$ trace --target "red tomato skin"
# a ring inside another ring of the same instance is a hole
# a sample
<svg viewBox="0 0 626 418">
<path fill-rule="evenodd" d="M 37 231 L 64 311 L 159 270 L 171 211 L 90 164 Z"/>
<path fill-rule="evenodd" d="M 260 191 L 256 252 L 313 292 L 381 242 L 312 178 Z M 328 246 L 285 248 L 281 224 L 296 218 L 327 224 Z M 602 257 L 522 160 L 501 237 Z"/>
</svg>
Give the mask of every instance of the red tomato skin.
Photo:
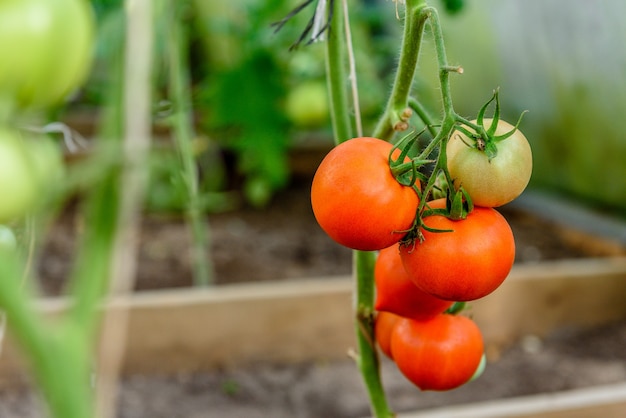
<svg viewBox="0 0 626 418">
<path fill-rule="evenodd" d="M 317 222 L 330 237 L 341 245 L 357 250 L 368 251 L 379 250 L 390 246 L 398 242 L 412 226 L 419 201 L 417 194 L 412 188 L 401 185 L 392 175 L 388 162 L 388 156 L 392 148 L 392 144 L 375 138 L 363 137 L 348 140 L 334 147 L 321 162 L 315 174 L 311 189 L 311 204 Z"/>
<path fill-rule="evenodd" d="M 476 371 L 481 361 L 484 351 L 484 345 L 482 335 L 477 325 L 468 317 L 457 315 L 442 314 L 427 320 L 414 320 L 406 318 L 400 318 L 394 326 L 391 338 L 391 354 L 399 369 L 406 378 L 422 390 L 446 391 L 456 388 L 469 381 Z"/>
<path fill-rule="evenodd" d="M 401 246 L 400 252 L 403 264 L 412 281 L 424 291 L 442 299 L 454 301 L 469 301 L 479 299 L 493 292 L 508 276 L 515 258 L 515 243 L 512 231 L 506 219 L 493 208 L 475 207 L 464 220 L 454 221 L 440 215 L 429 216 L 423 220 L 428 227 L 444 230 L 452 230 L 452 232 L 431 232 L 422 230 L 425 240 L 414 245 Z M 439 200 L 432 203 L 430 207 L 441 207 L 446 201 Z"/>
<path fill-rule="evenodd" d="M 401 317 L 390 312 L 381 311 L 376 314 L 374 326 L 375 338 L 380 349 L 388 358 L 392 359 L 391 348 L 391 336 L 398 321 Z"/>
<path fill-rule="evenodd" d="M 374 269 L 374 275 L 376 287 L 375 310 L 390 312 L 404 317 L 416 319 L 425 319 L 442 313 L 452 305 L 453 301 L 443 300 L 425 292 L 415 285 L 403 266 L 400 254 L 400 245 L 396 244 L 379 251 Z"/>
</svg>

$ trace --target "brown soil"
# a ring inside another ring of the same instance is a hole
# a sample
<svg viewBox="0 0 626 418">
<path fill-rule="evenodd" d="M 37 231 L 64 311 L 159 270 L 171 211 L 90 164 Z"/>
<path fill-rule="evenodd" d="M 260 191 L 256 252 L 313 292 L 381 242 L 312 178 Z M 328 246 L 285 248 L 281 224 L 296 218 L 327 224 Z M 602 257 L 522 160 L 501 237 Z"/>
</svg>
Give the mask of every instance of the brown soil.
<svg viewBox="0 0 626 418">
<path fill-rule="evenodd" d="M 213 266 L 215 284 L 320 277 L 347 274 L 351 271 L 351 252 L 329 239 L 316 223 L 310 206 L 308 183 L 302 182 L 277 196 L 269 207 L 263 210 L 246 207 L 236 211 L 208 216 L 207 221 L 210 233 L 211 247 L 206 256 Z M 189 286 L 193 284 L 190 235 L 183 218 L 175 216 L 146 215 L 143 220 L 136 289 L 141 290 Z M 500 209 L 510 223 L 516 238 L 517 251 L 516 262 L 531 262 L 602 255 L 615 250 L 599 241 L 590 247 L 588 240 L 581 242 L 568 230 L 513 207 Z M 46 295 L 55 295 L 62 292 L 64 281 L 71 269 L 71 255 L 75 253 L 77 220 L 70 209 L 55 227 L 41 257 L 39 272 Z"/>
<path fill-rule="evenodd" d="M 354 364 L 348 359 L 340 362 L 293 365 L 260 364 L 242 369 L 219 370 L 212 373 L 197 373 L 168 376 L 129 376 L 124 379 L 119 407 L 121 418 L 279 417 L 344 418 L 367 416 L 369 412 L 366 395 Z M 591 330 L 563 329 L 543 340 L 530 336 L 502 354 L 498 361 L 489 364 L 483 376 L 459 389 L 444 393 L 420 392 L 406 381 L 388 360 L 383 361 L 383 376 L 392 407 L 398 412 L 445 405 L 563 390 L 607 383 L 626 382 L 626 324 L 618 323 Z M 350 273 L 351 253 L 328 239 L 315 223 L 308 201 L 308 183 L 304 182 L 279 195 L 268 209 L 262 211 L 246 208 L 235 212 L 209 216 L 212 247 L 210 253 L 217 284 L 264 280 L 282 280 Z M 144 218 L 136 289 L 155 289 L 191 285 L 190 240 L 184 222 L 178 218 L 148 215 Z M 517 242 L 518 261 L 527 263 L 553 259 L 587 257 L 606 253 L 606 247 L 583 245 L 576 235 L 553 224 L 512 207 L 501 209 L 512 226 Z M 68 212 L 58 224 L 43 252 L 39 268 L 44 292 L 50 295 L 61 293 L 75 247 L 75 219 Z M 0 394 L 0 418 L 25 418 L 42 416 L 37 407 L 37 398 L 29 391 L 8 390 Z"/>
</svg>

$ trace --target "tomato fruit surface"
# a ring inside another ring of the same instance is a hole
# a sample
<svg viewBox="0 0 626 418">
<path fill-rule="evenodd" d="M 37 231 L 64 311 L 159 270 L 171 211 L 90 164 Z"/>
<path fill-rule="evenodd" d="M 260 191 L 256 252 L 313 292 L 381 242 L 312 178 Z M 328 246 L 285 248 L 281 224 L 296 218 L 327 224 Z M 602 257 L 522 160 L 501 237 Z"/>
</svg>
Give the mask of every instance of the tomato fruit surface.
<svg viewBox="0 0 626 418">
<path fill-rule="evenodd" d="M 493 291 L 504 281 L 511 269 L 515 256 L 515 244 L 513 234 L 507 221 L 497 210 L 487 207 L 475 207 L 463 220 L 452 220 L 442 215 L 433 215 L 424 218 L 424 222 L 428 227 L 451 232 L 430 232 L 422 229 L 424 241 L 401 246 L 400 253 L 404 267 L 414 283 L 424 291 L 442 299 L 456 301 L 468 301 L 478 299 L 487 295 Z M 434 208 L 445 207 L 445 199 L 440 199 L 428 204 Z"/>
<path fill-rule="evenodd" d="M 33 171 L 33 163 L 20 135 L 16 132 L 5 128 L 0 128 L 0 190 L 2 194 L 0 201 L 0 223 L 6 223 L 22 216 L 33 207 L 38 194 L 37 179 Z"/>
<path fill-rule="evenodd" d="M 416 191 L 409 187 L 401 185 L 393 176 L 389 167 L 388 156 L 392 149 L 392 144 L 376 138 L 361 137 L 348 140 L 334 147 L 321 162 L 314 176 L 311 189 L 311 203 L 316 220 L 323 230 L 334 240 L 340 244 L 353 249 L 366 251 L 386 248 L 398 242 L 412 226 L 419 202 Z"/>
<path fill-rule="evenodd" d="M 14 251 L 17 247 L 17 239 L 12 229 L 5 225 L 0 224 L 0 251 Z"/>
<path fill-rule="evenodd" d="M 286 98 L 285 107 L 286 115 L 294 124 L 304 127 L 316 127 L 321 125 L 328 120 L 329 116 L 328 98 L 325 83 L 320 81 L 310 81 L 295 86 L 288 94 Z"/>
<path fill-rule="evenodd" d="M 391 312 L 401 316 L 415 319 L 432 317 L 443 312 L 451 306 L 453 302 L 435 297 L 417 287 L 405 270 L 400 255 L 400 245 L 396 244 L 380 251 L 377 257 L 374 270 L 374 274 L 376 289 L 375 310 Z"/>
<path fill-rule="evenodd" d="M 59 102 L 82 83 L 90 67 L 94 32 L 94 16 L 89 2 L 85 0 L 5 0 L 0 3 L 0 54 L 3 58 L 0 62 L 0 96 L 5 100 L 12 100 L 18 107 L 45 107 Z"/>
<path fill-rule="evenodd" d="M 461 186 L 467 191 L 474 205 L 489 207 L 498 207 L 510 202 L 520 195 L 524 190 L 529 182 L 532 171 L 532 154 L 530 146 L 526 138 L 518 128 L 511 136 L 496 143 L 497 155 L 490 160 L 485 152 L 470 146 L 473 141 L 460 131 L 453 132 L 447 146 L 447 161 L 448 169 L 457 189 Z M 499 119 L 495 135 L 501 135 L 510 131 L 515 127 Z M 484 126 L 489 127 L 493 120 L 484 118 Z"/>
<path fill-rule="evenodd" d="M 482 335 L 476 324 L 468 317 L 457 315 L 441 314 L 433 318 L 425 320 L 415 320 L 401 317 L 394 326 L 391 338 L 391 353 L 398 368 L 406 378 L 422 390 L 433 390 L 440 391 L 454 389 L 469 381 L 474 375 L 479 367 L 484 351 L 484 345 Z"/>
<path fill-rule="evenodd" d="M 390 343 L 391 345 L 391 336 L 395 326 L 401 317 L 390 312 L 381 311 L 376 314 L 374 329 L 376 341 L 381 350 L 388 358 L 392 358 Z"/>
<path fill-rule="evenodd" d="M 62 149 L 57 142 L 47 135 L 31 135 L 23 138 L 25 150 L 29 155 L 32 165 L 32 172 L 35 179 L 39 191 L 37 200 L 39 204 L 48 198 L 61 189 L 65 175 L 65 168 Z"/>
</svg>

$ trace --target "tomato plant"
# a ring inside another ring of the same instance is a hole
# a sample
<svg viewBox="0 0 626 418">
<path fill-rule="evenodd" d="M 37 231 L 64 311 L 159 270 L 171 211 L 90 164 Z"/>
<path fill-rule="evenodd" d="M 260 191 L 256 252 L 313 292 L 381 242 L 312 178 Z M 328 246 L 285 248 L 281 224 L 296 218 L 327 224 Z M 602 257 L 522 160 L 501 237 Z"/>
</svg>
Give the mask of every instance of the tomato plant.
<svg viewBox="0 0 626 418">
<path fill-rule="evenodd" d="M 392 151 L 392 144 L 379 139 L 367 137 L 361 137 L 348 140 L 335 147 L 328 153 L 320 164 L 314 176 L 311 189 L 311 203 L 316 220 L 324 231 L 338 243 L 355 250 L 379 250 L 390 246 L 398 242 L 412 226 L 419 202 L 418 195 L 413 188 L 400 184 L 392 174 L 389 163 L 389 155 Z"/>
<path fill-rule="evenodd" d="M 19 107 L 43 107 L 55 104 L 65 97 L 82 83 L 89 69 L 94 35 L 94 20 L 89 2 L 82 0 L 8 0 L 0 3 L 0 53 L 3 58 L 0 64 L 0 95 L 4 95 L 5 100 L 11 100 Z"/>
<path fill-rule="evenodd" d="M 493 158 L 485 148 L 490 145 L 471 138 L 459 129 L 453 132 L 447 145 L 447 162 L 449 171 L 456 188 L 462 186 L 469 195 L 475 205 L 489 207 L 498 207 L 510 202 L 521 194 L 529 182 L 532 170 L 532 154 L 530 146 L 524 134 L 506 121 L 497 120 L 494 136 L 503 135 L 514 130 L 511 136 L 501 140 L 493 142 Z M 483 122 L 485 126 L 490 126 L 494 119 L 485 118 Z"/>
<path fill-rule="evenodd" d="M 394 326 L 391 336 L 391 354 L 399 369 L 405 377 L 422 390 L 435 390 L 440 391 L 453 389 L 469 381 L 479 368 L 484 352 L 484 346 L 481 332 L 476 324 L 469 318 L 459 315 L 440 314 L 433 318 L 426 320 L 414 320 L 400 317 Z"/>
<path fill-rule="evenodd" d="M 335 241 L 359 251 L 354 252 L 358 364 L 370 397 L 373 416 L 387 418 L 394 415 L 387 405 L 379 373 L 379 364 L 372 340 L 374 334 L 382 351 L 391 356 L 405 375 L 422 389 L 443 390 L 454 388 L 480 374 L 484 362 L 482 337 L 476 325 L 468 318 L 450 314 L 456 307 L 430 317 L 418 315 L 412 288 L 402 276 L 407 275 L 412 284 L 430 296 L 449 302 L 463 302 L 480 298 L 495 290 L 507 276 L 514 261 L 515 245 L 509 223 L 493 208 L 518 196 L 528 182 L 532 165 L 529 149 L 516 149 L 519 121 L 513 130 L 500 131 L 500 111 L 497 93 L 482 107 L 474 121 L 462 117 L 454 110 L 450 81 L 451 74 L 463 74 L 463 67 L 448 64 L 438 11 L 423 0 L 402 1 L 404 29 L 397 68 L 387 103 L 370 137 L 343 142 L 355 126 L 360 133 L 360 123 L 357 75 L 352 52 L 346 2 L 320 2 L 307 26 L 293 47 L 326 38 L 326 63 L 331 115 L 336 146 L 321 163 L 313 181 L 311 198 L 314 213 L 319 224 Z M 416 97 L 411 96 L 425 30 L 432 35 L 438 71 L 438 90 L 441 96 L 442 112 L 432 112 Z M 378 261 L 381 265 L 400 237 L 400 258 L 405 271 L 384 274 L 368 250 L 380 250 Z M 375 145 L 382 141 L 396 144 L 402 161 L 392 166 L 385 158 L 392 146 Z M 304 2 L 275 25 L 279 28 L 313 2 Z M 496 107 L 491 120 L 485 118 L 485 109 L 495 100 Z M 502 179 L 508 165 L 515 165 L 514 178 Z M 400 195 L 414 188 L 410 203 L 402 202 Z M 395 137 L 401 131 L 413 132 L 398 142 Z M 417 318 L 393 317 L 383 309 Z M 450 10 L 456 10 L 460 2 L 446 2 Z M 475 188 L 469 176 L 481 179 Z M 455 169 L 468 163 L 465 174 Z M 507 186 L 501 187 L 489 182 L 497 180 Z M 474 151 L 490 165 L 471 155 Z M 351 80 L 351 96 L 346 81 Z M 457 139 L 463 146 L 457 151 Z M 491 193 L 486 199 L 481 193 Z"/>
<path fill-rule="evenodd" d="M 391 312 L 404 317 L 413 318 L 427 318 L 442 313 L 451 306 L 454 302 L 441 299 L 423 291 L 413 282 L 403 266 L 400 254 L 400 246 L 397 244 L 380 251 L 375 264 L 374 274 L 376 289 L 376 298 L 374 306 L 377 311 L 384 311 Z"/>
<path fill-rule="evenodd" d="M 5 223 L 20 217 L 32 208 L 38 193 L 37 178 L 33 170 L 33 162 L 20 136 L 17 132 L 4 128 L 0 128 L 0 189 L 2 193 L 2 199 L 0 199 L 0 223 Z"/>
<path fill-rule="evenodd" d="M 424 241 L 401 246 L 401 256 L 404 267 L 414 283 L 424 291 L 440 298 L 455 301 L 468 301 L 478 299 L 492 292 L 504 281 L 511 269 L 515 255 L 515 242 L 510 226 L 504 217 L 493 208 L 475 207 L 464 220 L 453 220 L 443 215 L 435 214 L 424 219 L 424 223 L 430 228 L 446 232 L 437 232 L 422 230 Z M 428 204 L 433 208 L 445 208 L 445 199 L 440 199 Z"/>
</svg>

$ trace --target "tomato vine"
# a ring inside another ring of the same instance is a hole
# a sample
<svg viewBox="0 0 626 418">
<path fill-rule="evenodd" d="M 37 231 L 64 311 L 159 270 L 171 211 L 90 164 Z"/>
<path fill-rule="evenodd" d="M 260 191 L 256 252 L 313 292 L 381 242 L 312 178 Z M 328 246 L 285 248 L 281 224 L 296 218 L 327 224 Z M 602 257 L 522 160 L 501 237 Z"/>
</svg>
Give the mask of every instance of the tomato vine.
<svg viewBox="0 0 626 418">
<path fill-rule="evenodd" d="M 442 292 L 442 299 L 450 301 L 446 315 L 457 314 L 468 300 L 484 296 L 498 286 L 508 273 L 514 252 L 514 246 L 508 225 L 492 207 L 483 207 L 470 217 L 474 209 L 473 196 L 465 190 L 463 181 L 451 175 L 448 157 L 448 145 L 452 137 L 467 138 L 466 148 L 478 151 L 488 164 L 497 156 L 499 142 L 515 135 L 521 119 L 508 131 L 501 133 L 500 108 L 497 90 L 479 111 L 477 120 L 472 121 L 458 114 L 454 108 L 450 83 L 450 74 L 463 74 L 463 67 L 449 64 L 444 43 L 443 33 L 437 9 L 428 5 L 425 0 L 405 0 L 404 27 L 399 58 L 394 80 L 386 106 L 373 131 L 372 137 L 395 143 L 389 154 L 388 166 L 394 178 L 403 186 L 412 188 L 419 198 L 412 228 L 400 231 L 405 235 L 399 242 L 400 253 L 403 257 L 404 268 L 408 271 L 406 256 L 423 243 L 426 234 L 456 231 L 455 221 L 460 221 L 469 236 L 481 228 L 480 223 L 497 224 L 497 236 L 488 245 L 507 248 L 506 257 L 498 258 L 495 251 L 488 250 L 500 269 L 493 279 L 484 281 L 482 292 Z M 387 403 L 379 373 L 379 362 L 375 341 L 380 339 L 376 334 L 375 290 L 373 268 L 376 255 L 373 251 L 354 250 L 355 290 L 355 311 L 358 352 L 354 355 L 369 394 L 372 411 L 376 417 L 394 417 Z M 352 137 L 352 119 L 349 113 L 345 59 L 346 41 L 343 36 L 344 10 L 340 4 L 343 0 L 329 1 L 326 11 L 329 25 L 324 27 L 328 33 L 326 63 L 335 144 L 339 145 Z M 441 121 L 435 121 L 428 111 L 411 93 L 424 33 L 428 28 L 433 38 L 438 70 L 438 81 L 443 111 Z M 451 388 L 463 383 L 474 373 L 481 369 L 482 342 L 480 333 L 472 332 L 478 348 L 462 379 L 449 386 L 440 386 Z M 407 161 L 407 156 L 417 140 L 427 132 L 433 139 L 414 157 Z M 426 126 L 420 133 L 410 132 L 399 140 L 395 140 L 396 134 L 410 130 L 414 114 Z M 491 124 L 485 128 L 487 108 L 495 101 L 495 108 Z M 520 183 L 525 187 L 524 176 L 531 174 L 523 166 Z M 425 219 L 432 216 L 438 226 L 433 227 L 425 223 Z M 459 2 L 447 2 L 445 6 L 457 11 Z M 316 14 L 321 12 L 327 2 L 319 0 Z M 433 271 L 444 271 L 448 268 L 442 261 Z M 316 191 L 312 191 L 312 205 L 315 213 L 317 204 L 313 198 Z M 460 280 L 472 288 L 472 284 L 463 277 L 461 272 Z M 293 12 L 297 13 L 312 1 L 308 1 Z M 298 42 L 302 41 L 310 29 L 308 26 Z M 435 256 L 428 260 L 432 265 L 439 259 Z M 345 228 L 359 228 L 352 223 Z M 414 274 L 411 280 L 419 287 Z M 435 240 L 435 253 L 440 252 Z M 490 267 L 477 264 L 477 269 Z M 403 347 L 404 362 L 408 358 Z"/>
</svg>

